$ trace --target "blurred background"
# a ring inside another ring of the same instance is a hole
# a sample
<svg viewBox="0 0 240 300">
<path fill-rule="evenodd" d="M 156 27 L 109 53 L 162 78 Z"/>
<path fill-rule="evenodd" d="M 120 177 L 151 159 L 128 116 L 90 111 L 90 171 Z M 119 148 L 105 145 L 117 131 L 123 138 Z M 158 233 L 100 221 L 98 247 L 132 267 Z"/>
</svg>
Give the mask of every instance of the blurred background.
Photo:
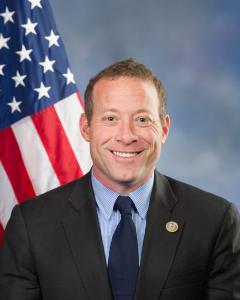
<svg viewBox="0 0 240 300">
<path fill-rule="evenodd" d="M 226 198 L 235 203 L 240 210 L 240 1 L 222 0 L 203 1 L 183 0 L 150 0 L 146 1 L 128 0 L 67 0 L 50 0 L 58 28 L 64 42 L 72 70 L 81 93 L 83 95 L 88 79 L 101 69 L 116 61 L 133 57 L 150 67 L 159 77 L 166 87 L 168 99 L 168 110 L 172 121 L 170 134 L 167 142 L 164 146 L 161 158 L 158 164 L 158 170 L 170 176 Z"/>
</svg>

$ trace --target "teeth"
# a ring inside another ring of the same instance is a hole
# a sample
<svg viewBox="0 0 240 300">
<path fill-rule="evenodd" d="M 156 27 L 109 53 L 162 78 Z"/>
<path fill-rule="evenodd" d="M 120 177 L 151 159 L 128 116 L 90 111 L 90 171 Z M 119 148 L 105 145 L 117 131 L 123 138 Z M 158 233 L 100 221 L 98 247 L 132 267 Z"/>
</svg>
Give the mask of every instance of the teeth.
<svg viewBox="0 0 240 300">
<path fill-rule="evenodd" d="M 121 152 L 113 151 L 113 154 L 120 157 L 128 158 L 136 156 L 138 153 L 136 152 Z"/>
</svg>

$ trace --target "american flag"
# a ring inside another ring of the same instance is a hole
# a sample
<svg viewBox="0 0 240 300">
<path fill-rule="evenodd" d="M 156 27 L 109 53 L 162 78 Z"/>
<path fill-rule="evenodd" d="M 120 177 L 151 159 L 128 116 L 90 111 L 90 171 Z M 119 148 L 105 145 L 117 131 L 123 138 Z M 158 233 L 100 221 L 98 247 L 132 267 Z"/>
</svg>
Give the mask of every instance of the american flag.
<svg viewBox="0 0 240 300">
<path fill-rule="evenodd" d="M 79 128 L 79 119 L 83 109 L 83 104 L 76 86 L 66 55 L 62 41 L 57 29 L 49 2 L 45 0 L 0 0 L 0 7 L 0 241 L 3 235 L 4 229 L 9 218 L 13 207 L 17 204 L 77 178 L 81 176 L 89 170 L 91 163 L 88 146 L 81 136 Z"/>
</svg>

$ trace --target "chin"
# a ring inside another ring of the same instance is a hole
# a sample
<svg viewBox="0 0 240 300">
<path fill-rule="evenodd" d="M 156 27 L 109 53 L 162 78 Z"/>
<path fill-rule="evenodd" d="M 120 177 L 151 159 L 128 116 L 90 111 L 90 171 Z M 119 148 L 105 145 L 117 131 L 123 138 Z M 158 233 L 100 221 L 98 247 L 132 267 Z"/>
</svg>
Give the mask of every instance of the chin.
<svg viewBox="0 0 240 300">
<path fill-rule="evenodd" d="M 121 176 L 118 176 L 116 179 L 116 181 L 119 183 L 129 185 L 139 182 L 141 179 L 137 176 L 135 176 L 131 174 L 125 174 Z"/>
</svg>

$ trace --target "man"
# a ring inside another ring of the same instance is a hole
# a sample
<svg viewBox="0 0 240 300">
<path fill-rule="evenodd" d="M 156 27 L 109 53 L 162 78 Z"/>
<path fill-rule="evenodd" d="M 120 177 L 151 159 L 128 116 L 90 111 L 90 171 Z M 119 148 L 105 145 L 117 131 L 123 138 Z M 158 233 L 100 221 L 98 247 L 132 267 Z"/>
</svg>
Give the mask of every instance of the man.
<svg viewBox="0 0 240 300">
<path fill-rule="evenodd" d="M 58 188 L 18 206 L 14 209 L 6 230 L 5 242 L 0 254 L 0 300 L 74 300 L 78 299 L 105 300 L 116 299 L 157 300 L 221 300 L 240 299 L 240 232 L 239 215 L 233 205 L 223 199 L 158 173 L 155 169 L 161 150 L 161 145 L 165 143 L 170 128 L 170 118 L 166 111 L 166 100 L 163 85 L 148 68 L 132 59 L 128 59 L 117 63 L 103 70 L 89 82 L 85 95 L 86 113 L 81 116 L 80 126 L 83 137 L 89 142 L 93 164 L 91 172 L 79 180 Z"/>
</svg>

